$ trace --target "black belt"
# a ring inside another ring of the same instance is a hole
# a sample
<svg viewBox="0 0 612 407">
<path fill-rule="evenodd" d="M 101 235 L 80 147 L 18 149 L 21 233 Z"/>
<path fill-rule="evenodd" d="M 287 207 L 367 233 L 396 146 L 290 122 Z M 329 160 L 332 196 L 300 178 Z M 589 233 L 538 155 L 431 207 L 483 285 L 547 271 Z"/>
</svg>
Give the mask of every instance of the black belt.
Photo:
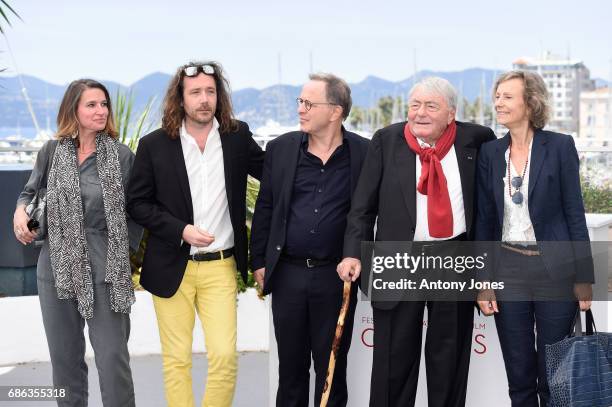
<svg viewBox="0 0 612 407">
<path fill-rule="evenodd" d="M 310 268 L 325 266 L 331 264 L 337 264 L 341 261 L 338 259 L 318 259 L 295 257 L 282 254 L 280 258 L 281 261 L 285 262 L 299 266 Z"/>
<path fill-rule="evenodd" d="M 196 261 L 211 261 L 223 259 L 230 257 L 234 254 L 234 248 L 224 250 L 215 252 L 206 253 L 202 252 L 197 252 L 189 256 L 189 260 Z"/>
<path fill-rule="evenodd" d="M 413 250 L 420 251 L 424 254 L 431 254 L 439 252 L 443 250 L 448 250 L 448 246 L 445 245 L 446 242 L 457 241 L 466 241 L 467 236 L 465 232 L 450 239 L 444 240 L 422 241 L 416 242 L 412 245 Z"/>
</svg>

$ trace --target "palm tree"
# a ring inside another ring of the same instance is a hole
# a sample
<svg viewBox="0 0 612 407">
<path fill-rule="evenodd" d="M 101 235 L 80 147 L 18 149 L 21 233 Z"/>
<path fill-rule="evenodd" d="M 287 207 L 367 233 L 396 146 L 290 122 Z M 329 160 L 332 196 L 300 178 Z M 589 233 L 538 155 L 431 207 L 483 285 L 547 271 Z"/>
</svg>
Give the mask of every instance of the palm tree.
<svg viewBox="0 0 612 407">
<path fill-rule="evenodd" d="M 125 93 L 118 89 L 116 94 L 114 103 L 115 119 L 115 124 L 119 134 L 119 140 L 128 146 L 131 150 L 135 152 L 139 139 L 152 128 L 152 123 L 149 121 L 151 112 L 155 99 L 154 97 L 150 98 L 138 116 L 133 115 L 134 100 L 134 96 L 131 91 Z"/>
<path fill-rule="evenodd" d="M 21 18 L 13 8 L 8 4 L 6 0 L 0 0 L 0 34 L 4 35 L 4 31 L 3 24 L 8 24 L 8 26 L 11 26 L 11 23 L 9 19 L 9 15 L 12 14 L 21 20 Z M 0 68 L 0 72 L 4 72 L 6 68 Z"/>
<path fill-rule="evenodd" d="M 0 0 L 0 34 L 4 34 L 4 30 L 3 25 L 5 23 L 9 26 L 11 26 L 11 22 L 8 15 L 12 14 L 21 20 L 21 18 L 17 12 L 10 6 L 6 0 Z"/>
</svg>

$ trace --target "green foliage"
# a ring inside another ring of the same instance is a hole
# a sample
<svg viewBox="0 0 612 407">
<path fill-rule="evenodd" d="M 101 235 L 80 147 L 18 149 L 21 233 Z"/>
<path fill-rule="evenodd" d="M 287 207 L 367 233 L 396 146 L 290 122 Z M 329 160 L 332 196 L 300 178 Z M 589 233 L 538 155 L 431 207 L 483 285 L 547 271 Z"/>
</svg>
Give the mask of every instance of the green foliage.
<svg viewBox="0 0 612 407">
<path fill-rule="evenodd" d="M 360 124 L 364 123 L 365 119 L 365 110 L 362 108 L 358 106 L 353 106 L 350 111 L 348 119 L 349 123 L 352 128 L 356 128 L 360 126 Z"/>
<path fill-rule="evenodd" d="M 348 119 L 349 124 L 353 128 L 367 127 L 374 129 L 390 125 L 394 119 L 393 115 L 399 115 L 402 119 L 407 117 L 407 108 L 404 104 L 401 97 L 384 96 L 378 100 L 375 107 L 369 108 L 363 108 L 356 106 L 352 106 Z M 399 108 L 404 110 L 395 112 L 394 109 Z"/>
<path fill-rule="evenodd" d="M 246 199 L 247 213 L 247 217 L 246 221 L 247 225 L 247 233 L 248 241 L 250 241 L 251 233 L 251 226 L 255 205 L 259 190 L 260 185 L 259 181 L 251 177 L 249 177 L 247 181 Z M 243 281 L 239 272 L 237 274 L 238 292 L 244 292 L 248 288 L 257 287 L 252 271 L 249 264 L 248 279 L 246 285 Z"/>
<path fill-rule="evenodd" d="M 18 18 L 23 21 L 17 12 L 10 6 L 6 0 L 0 0 L 0 34 L 4 34 L 4 30 L 3 25 L 5 23 L 9 26 L 11 26 L 11 22 L 8 15 L 12 14 Z M 0 68 L 0 73 L 5 71 L 7 68 Z"/>
<path fill-rule="evenodd" d="M 601 213 L 608 214 L 612 213 L 612 188 L 599 187 L 583 183 L 582 187 L 582 191 L 585 209 L 586 213 Z"/>
<path fill-rule="evenodd" d="M 377 105 L 380 116 L 380 124 L 382 127 L 387 126 L 391 123 L 392 117 L 392 113 L 394 101 L 391 96 L 387 96 L 380 98 Z"/>
<path fill-rule="evenodd" d="M 245 284 L 239 272 L 238 272 L 236 276 L 238 285 L 238 293 L 240 293 L 244 292 L 249 288 L 257 288 L 257 285 L 252 272 L 251 272 L 249 268 L 247 283 Z"/>
<path fill-rule="evenodd" d="M 0 34 L 4 34 L 4 30 L 3 25 L 5 22 L 8 26 L 12 25 L 8 15 L 13 15 L 19 19 L 22 20 L 18 13 L 10 6 L 6 0 L 0 0 Z"/>
<path fill-rule="evenodd" d="M 134 252 L 130 247 L 130 264 L 132 272 L 132 279 L 135 290 L 142 290 L 140 283 L 141 268 L 143 263 L 144 255 L 147 245 L 149 233 L 147 229 L 143 230 L 143 234 L 138 250 Z"/>
<path fill-rule="evenodd" d="M 260 184 L 258 180 L 249 176 L 247 182 L 246 198 L 247 214 L 247 225 L 250 230 L 250 223 L 252 220 L 253 215 L 256 201 L 258 195 Z"/>
<path fill-rule="evenodd" d="M 118 90 L 113 103 L 115 111 L 115 124 L 119 134 L 119 140 L 126 145 L 133 151 L 135 151 L 140 137 L 151 129 L 151 124 L 149 123 L 145 126 L 155 98 L 150 98 L 142 111 L 137 118 L 133 117 L 134 95 L 130 92 L 126 94 Z"/>
<path fill-rule="evenodd" d="M 480 121 L 481 100 L 479 96 L 472 104 L 467 99 L 463 98 L 459 103 L 463 103 L 463 120 L 476 123 Z M 489 121 L 492 116 L 492 105 L 485 102 L 483 108 L 483 114 L 485 122 Z"/>
<path fill-rule="evenodd" d="M 134 98 L 131 92 L 126 94 L 118 90 L 113 102 L 115 126 L 119 134 L 119 140 L 133 151 L 135 151 L 139 140 L 142 135 L 150 130 L 151 124 L 145 125 L 149 116 L 154 99 L 150 99 L 141 113 L 134 120 L 133 111 Z M 145 251 L 147 246 L 148 236 L 148 231 L 145 229 L 137 252 L 130 249 L 130 261 L 132 272 L 132 279 L 135 289 L 142 289 L 139 282 L 141 269 Z"/>
<path fill-rule="evenodd" d="M 600 167 L 595 163 L 588 164 L 586 159 L 581 159 L 580 181 L 585 210 L 588 213 L 601 213 L 608 214 L 612 213 L 612 184 L 607 173 L 605 166 Z"/>
</svg>

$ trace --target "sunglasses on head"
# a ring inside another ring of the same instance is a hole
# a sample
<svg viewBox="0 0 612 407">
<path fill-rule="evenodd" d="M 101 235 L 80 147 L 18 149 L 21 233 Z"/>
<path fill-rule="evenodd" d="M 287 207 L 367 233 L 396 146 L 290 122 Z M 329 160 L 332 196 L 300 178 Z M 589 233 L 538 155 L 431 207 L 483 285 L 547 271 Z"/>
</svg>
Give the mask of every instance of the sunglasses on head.
<svg viewBox="0 0 612 407">
<path fill-rule="evenodd" d="M 213 66 L 208 64 L 205 64 L 201 65 L 196 65 L 188 66 L 183 69 L 185 76 L 192 77 L 197 76 L 199 72 L 201 72 L 208 75 L 212 75 L 216 72 L 215 71 Z"/>
</svg>

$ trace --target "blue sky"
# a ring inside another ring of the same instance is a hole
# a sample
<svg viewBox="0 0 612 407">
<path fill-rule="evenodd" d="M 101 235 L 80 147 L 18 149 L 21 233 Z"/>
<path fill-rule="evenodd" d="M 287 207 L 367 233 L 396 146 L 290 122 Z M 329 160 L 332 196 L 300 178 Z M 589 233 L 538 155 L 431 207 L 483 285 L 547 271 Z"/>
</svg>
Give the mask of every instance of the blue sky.
<svg viewBox="0 0 612 407">
<path fill-rule="evenodd" d="M 195 0 L 173 1 L 110 0 L 100 1 L 64 0 L 9 0 L 25 21 L 16 21 L 6 32 L 21 72 L 39 77 L 53 83 L 64 84 L 76 78 L 86 76 L 119 82 L 128 85 L 150 73 L 158 71 L 170 73 L 180 64 L 193 59 L 216 59 L 225 66 L 234 89 L 249 87 L 262 88 L 279 82 L 279 53 L 282 69 L 281 82 L 292 84 L 303 83 L 310 69 L 311 57 L 314 70 L 333 72 L 355 83 L 370 74 L 391 80 L 405 79 L 413 73 L 416 59 L 417 68 L 449 71 L 475 67 L 509 69 L 513 60 L 521 56 L 536 56 L 545 50 L 583 60 L 594 77 L 610 78 L 612 54 L 612 2 L 605 0 L 560 1 L 516 0 L 499 3 L 475 0 L 449 1 L 354 1 L 334 0 L 270 1 L 219 1 Z M 16 69 L 4 51 L 0 56 L 0 65 L 8 68 L 7 75 L 14 75 Z M 6 50 L 4 39 L 0 39 L 0 50 Z"/>
</svg>

